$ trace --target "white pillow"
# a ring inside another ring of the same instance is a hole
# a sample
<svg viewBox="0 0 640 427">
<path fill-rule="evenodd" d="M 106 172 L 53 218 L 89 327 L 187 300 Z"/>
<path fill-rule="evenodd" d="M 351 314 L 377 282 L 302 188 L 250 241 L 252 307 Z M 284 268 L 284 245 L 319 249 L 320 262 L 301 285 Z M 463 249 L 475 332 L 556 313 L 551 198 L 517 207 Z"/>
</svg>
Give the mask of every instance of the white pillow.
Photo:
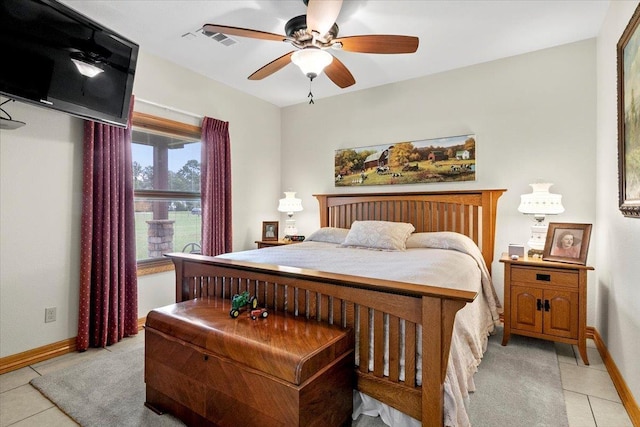
<svg viewBox="0 0 640 427">
<path fill-rule="evenodd" d="M 406 248 L 431 248 L 451 250 L 457 251 L 471 255 L 480 264 L 485 264 L 481 250 L 471 238 L 465 235 L 455 232 L 425 232 L 412 234 L 406 241 Z"/>
<path fill-rule="evenodd" d="M 411 234 L 406 242 L 406 248 L 434 248 L 458 250 L 465 252 L 471 250 L 478 249 L 477 246 L 473 240 L 465 235 L 455 232 L 441 231 L 443 232 L 424 232 Z M 463 249 L 465 248 L 472 248 L 470 249 Z"/>
<path fill-rule="evenodd" d="M 312 233 L 306 240 L 309 241 L 313 241 L 331 243 L 339 244 L 343 243 L 346 237 L 349 232 L 349 229 L 342 228 L 328 227 L 323 227 Z"/>
<path fill-rule="evenodd" d="M 354 221 L 348 234 L 342 246 L 366 248 L 371 249 L 395 251 L 402 251 L 406 249 L 406 240 L 416 228 L 411 223 L 406 223 L 383 221 Z"/>
</svg>

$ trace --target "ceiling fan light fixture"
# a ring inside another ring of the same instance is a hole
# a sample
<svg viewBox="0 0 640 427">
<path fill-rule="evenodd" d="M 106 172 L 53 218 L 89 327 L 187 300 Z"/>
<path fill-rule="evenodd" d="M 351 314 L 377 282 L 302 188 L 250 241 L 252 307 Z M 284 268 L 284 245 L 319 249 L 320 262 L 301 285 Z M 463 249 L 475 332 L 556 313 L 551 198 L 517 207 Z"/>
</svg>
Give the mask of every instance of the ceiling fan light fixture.
<svg viewBox="0 0 640 427">
<path fill-rule="evenodd" d="M 317 77 L 323 70 L 327 66 L 333 61 L 333 56 L 324 50 L 317 48 L 306 48 L 292 53 L 291 60 L 292 62 L 299 67 L 304 74 L 311 79 Z"/>
</svg>

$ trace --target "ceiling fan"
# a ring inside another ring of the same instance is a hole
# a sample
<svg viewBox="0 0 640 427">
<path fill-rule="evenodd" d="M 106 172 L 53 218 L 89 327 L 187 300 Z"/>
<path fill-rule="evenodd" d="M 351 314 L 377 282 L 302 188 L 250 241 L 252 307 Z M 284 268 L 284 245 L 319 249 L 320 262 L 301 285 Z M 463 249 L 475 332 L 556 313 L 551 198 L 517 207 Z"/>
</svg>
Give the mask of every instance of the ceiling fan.
<svg viewBox="0 0 640 427">
<path fill-rule="evenodd" d="M 227 35 L 291 43 L 296 49 L 272 61 L 251 74 L 247 79 L 260 80 L 269 76 L 292 62 L 300 67 L 303 73 L 312 80 L 324 70 L 328 78 L 341 88 L 346 88 L 356 83 L 352 74 L 340 60 L 329 53 L 328 49 L 339 49 L 350 52 L 388 54 L 413 53 L 417 50 L 419 41 L 418 37 L 398 35 L 363 35 L 338 37 L 338 26 L 335 22 L 342 7 L 343 0 L 302 0 L 307 6 L 307 13 L 290 19 L 285 26 L 286 35 L 282 35 L 250 29 L 213 24 L 203 25 L 204 33 L 221 33 Z"/>
</svg>

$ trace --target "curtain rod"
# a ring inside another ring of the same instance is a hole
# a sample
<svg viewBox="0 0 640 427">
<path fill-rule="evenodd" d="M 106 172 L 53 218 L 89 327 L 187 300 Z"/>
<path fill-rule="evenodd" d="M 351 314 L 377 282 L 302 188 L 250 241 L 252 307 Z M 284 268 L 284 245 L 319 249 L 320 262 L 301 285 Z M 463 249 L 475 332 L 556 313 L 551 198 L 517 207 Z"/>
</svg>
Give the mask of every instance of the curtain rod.
<svg viewBox="0 0 640 427">
<path fill-rule="evenodd" d="M 193 117 L 198 119 L 202 119 L 205 117 L 202 115 L 189 112 L 164 105 L 150 101 L 135 97 L 135 102 L 140 102 L 160 108 L 181 114 Z"/>
</svg>

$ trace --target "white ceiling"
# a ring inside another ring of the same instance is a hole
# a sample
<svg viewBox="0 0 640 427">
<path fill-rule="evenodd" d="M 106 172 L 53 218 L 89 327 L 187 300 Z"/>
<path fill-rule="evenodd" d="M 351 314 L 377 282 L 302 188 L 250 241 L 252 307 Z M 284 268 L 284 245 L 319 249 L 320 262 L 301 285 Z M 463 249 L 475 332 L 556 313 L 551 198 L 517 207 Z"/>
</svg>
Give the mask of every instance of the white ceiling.
<svg viewBox="0 0 640 427">
<path fill-rule="evenodd" d="M 379 55 L 330 50 L 349 68 L 357 83 L 346 89 L 340 89 L 323 74 L 313 81 L 312 90 L 316 99 L 377 86 L 596 37 L 605 17 L 610 0 L 440 0 L 345 0 L 337 21 L 340 36 L 376 34 L 416 35 L 421 41 L 415 54 Z M 310 81 L 292 64 L 260 81 L 251 81 L 246 78 L 262 66 L 293 49 L 289 43 L 234 37 L 238 43 L 228 47 L 197 33 L 203 24 L 210 23 L 254 29 L 284 35 L 284 25 L 292 17 L 306 13 L 306 7 L 301 0 L 235 0 L 231 1 L 161 0 L 60 0 L 67 5 L 139 44 L 142 50 L 159 56 L 232 87 L 282 107 L 307 102 Z M 181 37 L 188 32 L 198 35 L 190 39 Z"/>
</svg>

